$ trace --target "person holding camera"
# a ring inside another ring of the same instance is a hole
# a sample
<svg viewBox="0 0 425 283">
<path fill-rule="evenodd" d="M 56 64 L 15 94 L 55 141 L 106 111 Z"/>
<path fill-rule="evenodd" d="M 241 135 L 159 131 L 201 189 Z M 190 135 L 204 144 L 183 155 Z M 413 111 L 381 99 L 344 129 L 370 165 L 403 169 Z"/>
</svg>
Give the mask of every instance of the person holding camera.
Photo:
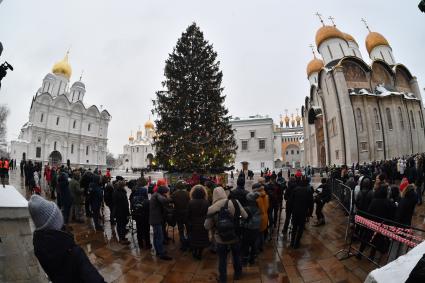
<svg viewBox="0 0 425 283">
<path fill-rule="evenodd" d="M 157 187 L 149 202 L 149 222 L 153 229 L 153 244 L 157 255 L 160 259 L 165 260 L 172 260 L 172 258 L 166 254 L 166 252 L 164 249 L 164 240 L 165 238 L 163 226 L 165 223 L 170 200 L 168 199 L 169 192 L 169 188 L 161 183 L 161 185 Z"/>
</svg>

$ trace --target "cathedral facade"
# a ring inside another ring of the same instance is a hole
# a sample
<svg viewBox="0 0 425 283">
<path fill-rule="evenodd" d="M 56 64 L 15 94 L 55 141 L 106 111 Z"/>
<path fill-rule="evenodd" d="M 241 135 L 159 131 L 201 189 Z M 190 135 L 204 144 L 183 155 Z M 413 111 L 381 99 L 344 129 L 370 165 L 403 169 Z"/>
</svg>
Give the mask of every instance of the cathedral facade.
<svg viewBox="0 0 425 283">
<path fill-rule="evenodd" d="M 342 32 L 335 26 L 324 25 L 316 32 L 316 46 L 321 58 L 314 57 L 307 66 L 307 77 L 310 83 L 310 91 L 302 108 L 302 116 L 304 127 L 304 164 L 318 167 L 369 162 L 376 160 L 386 160 L 425 151 L 425 137 L 423 104 L 418 82 L 407 67 L 396 61 L 391 46 L 384 36 L 376 32 L 369 31 L 365 41 L 371 62 L 367 63 L 363 58 L 356 40 L 350 35 Z"/>
<path fill-rule="evenodd" d="M 53 67 L 52 72 L 46 75 L 41 86 L 33 98 L 29 113 L 29 120 L 21 129 L 18 139 L 11 141 L 11 158 L 16 159 L 18 163 L 22 160 L 29 160 L 59 166 L 68 162 L 74 167 L 97 167 L 102 168 L 106 167 L 108 125 L 111 117 L 107 110 L 101 110 L 95 105 L 87 107 L 84 103 L 84 97 L 86 93 L 85 85 L 81 80 L 74 82 L 70 87 L 70 80 L 72 72 L 67 53 L 64 59 L 56 63 Z"/>
<path fill-rule="evenodd" d="M 136 138 L 131 135 L 128 140 L 128 144 L 123 146 L 123 154 L 120 154 L 119 157 L 121 164 L 120 168 L 125 170 L 142 169 L 148 168 L 149 166 L 153 165 L 155 153 L 155 149 L 153 145 L 154 140 L 153 139 L 155 135 L 154 125 L 152 121 L 148 120 L 144 126 L 145 130 L 144 135 L 142 130 L 139 129 L 136 134 Z"/>
</svg>

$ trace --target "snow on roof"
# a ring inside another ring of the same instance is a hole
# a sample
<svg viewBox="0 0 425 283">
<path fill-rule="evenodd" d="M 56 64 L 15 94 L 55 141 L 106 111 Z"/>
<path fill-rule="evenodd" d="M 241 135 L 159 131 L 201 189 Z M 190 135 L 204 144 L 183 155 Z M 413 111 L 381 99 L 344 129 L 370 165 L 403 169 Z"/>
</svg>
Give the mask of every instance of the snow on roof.
<svg viewBox="0 0 425 283">
<path fill-rule="evenodd" d="M 349 90 L 349 94 L 352 95 L 361 95 L 376 96 L 380 97 L 395 96 L 402 96 L 406 99 L 414 100 L 418 100 L 418 98 L 412 93 L 402 92 L 390 90 L 388 88 L 390 87 L 386 87 L 382 85 L 377 85 L 379 86 L 376 86 L 375 90 L 372 94 L 369 90 L 362 88 L 363 89 L 355 88 L 350 88 Z"/>
</svg>

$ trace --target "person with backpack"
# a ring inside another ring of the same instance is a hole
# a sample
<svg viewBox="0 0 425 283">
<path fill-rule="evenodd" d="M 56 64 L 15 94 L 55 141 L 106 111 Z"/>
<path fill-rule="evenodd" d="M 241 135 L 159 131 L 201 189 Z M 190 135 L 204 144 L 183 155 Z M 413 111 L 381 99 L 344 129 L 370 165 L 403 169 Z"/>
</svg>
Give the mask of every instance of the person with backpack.
<svg viewBox="0 0 425 283">
<path fill-rule="evenodd" d="M 128 223 L 128 219 L 130 215 L 129 209 L 129 205 L 127 196 L 127 192 L 125 189 L 125 181 L 120 181 L 116 183 L 116 188 L 113 194 L 113 203 L 114 211 L 113 215 L 116 217 L 117 225 L 117 231 L 119 239 L 119 243 L 123 245 L 131 244 L 126 237 L 126 226 Z"/>
<path fill-rule="evenodd" d="M 259 233 L 261 222 L 261 212 L 259 208 L 257 203 L 257 199 L 261 194 L 257 192 L 251 192 L 246 195 L 247 201 L 247 205 L 245 209 L 248 215 L 247 219 L 243 222 L 243 226 L 242 247 L 241 246 L 242 254 L 242 265 L 246 266 L 248 262 L 251 265 L 255 263 L 255 259 L 257 255 L 256 243 Z"/>
<path fill-rule="evenodd" d="M 205 187 L 201 185 L 195 185 L 190 192 L 190 199 L 188 207 L 188 232 L 190 247 L 192 251 L 193 258 L 200 260 L 202 259 L 202 253 L 203 249 L 209 246 L 209 234 L 204 225 L 207 215 L 209 204 L 207 191 Z"/>
<path fill-rule="evenodd" d="M 180 249 L 184 251 L 187 249 L 187 236 L 186 238 L 187 231 L 188 203 L 189 205 L 190 198 L 186 183 L 182 180 L 179 180 L 175 186 L 175 190 L 171 196 L 172 203 L 174 204 L 175 219 L 178 229 L 181 246 Z"/>
<path fill-rule="evenodd" d="M 166 254 L 163 244 L 165 237 L 163 226 L 166 221 L 166 212 L 170 201 L 168 197 L 169 189 L 166 185 L 158 186 L 156 192 L 153 193 L 149 202 L 149 222 L 153 229 L 153 244 L 157 255 L 160 259 L 165 260 L 172 260 L 172 258 Z"/>
<path fill-rule="evenodd" d="M 62 230 L 64 223 L 63 217 L 60 210 L 54 202 L 46 200 L 38 195 L 33 195 L 28 203 L 28 209 L 35 228 L 33 235 L 34 254 L 51 282 L 56 283 L 81 283 L 85 282 L 90 283 L 105 283 L 103 278 L 92 264 L 82 248 L 77 245 L 72 234 Z"/>
<path fill-rule="evenodd" d="M 222 283 L 227 282 L 227 259 L 228 251 L 231 250 L 233 260 L 234 276 L 234 280 L 240 279 L 242 275 L 242 267 L 240 253 L 240 241 L 236 233 L 236 222 L 240 220 L 240 218 L 245 219 L 247 218 L 247 213 L 240 203 L 236 200 L 228 200 L 225 192 L 222 187 L 216 187 L 213 192 L 213 203 L 208 209 L 207 217 L 204 225 L 207 230 L 215 230 L 214 236 L 217 248 L 217 252 L 219 259 L 219 267 L 218 265 L 219 275 L 218 282 Z"/>
<path fill-rule="evenodd" d="M 143 248 L 149 251 L 152 247 L 150 239 L 149 211 L 149 200 L 148 195 L 147 182 L 145 178 L 139 178 L 137 181 L 136 189 L 130 196 L 130 201 L 132 214 L 136 222 L 136 229 L 139 248 Z"/>
<path fill-rule="evenodd" d="M 317 223 L 313 226 L 320 226 L 325 224 L 325 219 L 324 215 L 322 211 L 324 207 L 325 204 L 331 200 L 332 196 L 332 192 L 327 183 L 327 178 L 323 178 L 321 179 L 321 183 L 319 186 L 316 190 L 317 195 L 316 196 L 314 200 L 316 204 L 316 209 Z"/>
</svg>

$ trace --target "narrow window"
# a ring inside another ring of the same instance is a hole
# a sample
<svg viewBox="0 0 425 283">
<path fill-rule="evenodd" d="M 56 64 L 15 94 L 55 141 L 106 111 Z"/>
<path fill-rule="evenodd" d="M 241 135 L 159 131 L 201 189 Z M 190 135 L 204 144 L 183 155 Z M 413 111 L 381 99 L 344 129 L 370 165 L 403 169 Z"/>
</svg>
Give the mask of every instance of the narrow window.
<svg viewBox="0 0 425 283">
<path fill-rule="evenodd" d="M 56 121 L 56 125 L 60 125 L 59 124 L 60 117 L 58 116 Z"/>
<path fill-rule="evenodd" d="M 55 140 L 54 145 L 54 149 L 56 152 L 57 148 L 57 142 Z"/>
<path fill-rule="evenodd" d="M 139 147 L 137 147 L 137 152 L 139 152 Z"/>
<path fill-rule="evenodd" d="M 358 108 L 356 109 L 357 119 L 358 127 L 360 132 L 363 132 L 364 128 L 363 125 L 362 114 L 360 108 Z"/>
<path fill-rule="evenodd" d="M 402 107 L 398 107 L 398 113 L 400 125 L 401 129 L 404 130 L 404 123 L 403 116 L 401 108 Z"/>
<path fill-rule="evenodd" d="M 413 112 L 414 111 L 410 110 L 410 118 L 413 130 L 414 129 L 416 129 L 416 126 L 414 118 Z"/>
<path fill-rule="evenodd" d="M 37 147 L 36 150 L 36 158 L 41 158 L 41 147 Z"/>
<path fill-rule="evenodd" d="M 44 113 L 41 113 L 40 123 L 41 122 L 43 122 L 44 118 Z"/>
<path fill-rule="evenodd" d="M 291 155 L 295 154 L 294 153 L 294 150 L 291 150 Z"/>
<path fill-rule="evenodd" d="M 71 154 L 73 154 L 74 150 L 74 146 L 75 145 L 71 144 Z"/>
<path fill-rule="evenodd" d="M 423 117 L 421 111 L 418 111 L 418 116 L 419 114 L 421 128 L 424 128 L 424 122 Z"/>
<path fill-rule="evenodd" d="M 248 141 L 243 141 L 241 142 L 242 148 L 242 150 L 247 150 L 248 146 Z"/>
<path fill-rule="evenodd" d="M 72 101 L 74 101 L 75 91 L 73 91 L 72 97 Z"/>
<path fill-rule="evenodd" d="M 73 127 L 75 130 L 76 126 L 76 120 L 74 120 L 73 123 Z"/>
<path fill-rule="evenodd" d="M 260 150 L 265 149 L 265 140 L 263 139 L 261 140 L 259 140 L 259 148 Z"/>
<path fill-rule="evenodd" d="M 391 113 L 390 109 L 388 108 L 386 108 L 386 113 L 387 117 L 388 125 L 389 130 L 392 130 L 393 128 Z"/>
<path fill-rule="evenodd" d="M 90 154 L 89 153 L 89 146 L 86 146 L 86 155 Z"/>
<path fill-rule="evenodd" d="M 376 129 L 376 130 L 380 131 L 378 130 L 381 130 L 380 121 L 378 113 L 378 111 L 375 107 L 373 110 L 374 114 Z"/>
<path fill-rule="evenodd" d="M 343 55 L 344 57 L 345 55 L 345 53 L 343 48 L 340 42 L 339 45 L 339 46 Z"/>
<path fill-rule="evenodd" d="M 328 44 L 327 48 L 329 52 L 331 59 L 333 59 L 333 55 L 329 46 Z"/>
<path fill-rule="evenodd" d="M 335 153 L 336 159 L 339 159 L 339 150 L 336 150 Z"/>
<path fill-rule="evenodd" d="M 255 137 L 255 131 L 250 131 L 250 137 L 253 138 Z"/>
<path fill-rule="evenodd" d="M 91 127 L 91 123 L 89 123 L 88 126 L 88 131 L 90 131 Z"/>
</svg>

